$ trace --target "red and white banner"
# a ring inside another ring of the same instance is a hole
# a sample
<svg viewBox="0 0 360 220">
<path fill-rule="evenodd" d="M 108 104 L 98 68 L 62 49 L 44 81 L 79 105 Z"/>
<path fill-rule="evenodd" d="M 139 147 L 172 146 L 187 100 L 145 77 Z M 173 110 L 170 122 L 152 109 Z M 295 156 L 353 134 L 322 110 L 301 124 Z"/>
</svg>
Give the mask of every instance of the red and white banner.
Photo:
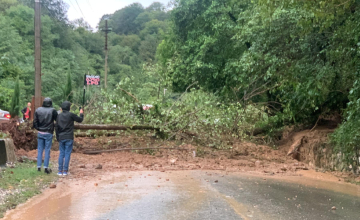
<svg viewBox="0 0 360 220">
<path fill-rule="evenodd" d="M 84 85 L 100 85 L 100 76 L 86 75 L 85 78 Z"/>
</svg>

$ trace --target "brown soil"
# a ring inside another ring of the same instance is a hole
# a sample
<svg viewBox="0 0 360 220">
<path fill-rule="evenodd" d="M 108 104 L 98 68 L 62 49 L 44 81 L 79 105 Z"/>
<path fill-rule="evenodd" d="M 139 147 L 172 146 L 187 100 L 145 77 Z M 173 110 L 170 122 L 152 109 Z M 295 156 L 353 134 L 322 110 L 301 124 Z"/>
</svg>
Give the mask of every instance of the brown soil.
<svg viewBox="0 0 360 220">
<path fill-rule="evenodd" d="M 290 157 L 286 157 L 281 151 L 275 150 L 267 146 L 250 143 L 234 143 L 233 148 L 226 150 L 218 150 L 196 146 L 189 144 L 184 144 L 179 146 L 179 150 L 149 150 L 127 151 L 104 153 L 96 155 L 87 155 L 82 153 L 83 151 L 92 150 L 121 148 L 158 147 L 161 143 L 162 147 L 173 147 L 177 143 L 170 141 L 164 142 L 147 135 L 138 136 L 134 135 L 120 135 L 122 136 L 91 138 L 75 138 L 74 149 L 71 160 L 71 167 L 70 171 L 72 175 L 79 177 L 95 175 L 107 171 L 130 170 L 196 170 L 194 169 L 207 170 L 242 171 L 261 173 L 269 175 L 279 174 L 286 175 L 295 175 L 298 170 L 308 169 L 305 164 L 297 161 Z M 16 153 L 20 156 L 25 156 L 35 158 L 37 154 L 36 150 L 28 151 L 20 150 Z M 59 152 L 54 150 L 51 152 L 51 158 L 56 166 Z M 102 169 L 94 169 L 98 164 L 102 164 Z M 194 158 L 194 151 L 196 155 Z"/>
<path fill-rule="evenodd" d="M 318 127 L 312 131 L 308 130 L 297 132 L 290 130 L 284 133 L 282 141 L 277 150 L 265 145 L 259 145 L 248 142 L 232 142 L 232 149 L 225 149 L 221 150 L 189 144 L 180 144 L 175 141 L 164 141 L 153 137 L 151 133 L 142 132 L 138 133 L 134 132 L 130 133 L 124 132 L 117 136 L 86 137 L 75 138 L 70 171 L 74 177 L 93 176 L 106 172 L 136 170 L 157 170 L 161 171 L 170 170 L 222 170 L 232 172 L 238 171 L 246 172 L 261 173 L 267 175 L 304 175 L 298 171 L 304 170 L 315 169 L 324 173 L 325 169 L 316 169 L 327 163 L 326 155 L 319 155 L 319 151 L 322 152 L 329 150 L 322 145 L 327 142 L 327 137 L 334 130 L 323 127 Z M 182 150 L 143 150 L 123 151 L 90 155 L 83 154 L 84 151 L 130 148 L 143 148 L 160 147 L 162 148 L 177 147 Z M 351 181 L 360 181 L 357 177 L 345 172 L 332 172 L 338 176 L 334 179 L 343 181 L 351 176 Z M 51 157 L 56 170 L 58 154 L 58 144 L 55 140 Z M 34 150 L 28 152 L 20 148 L 17 153 L 20 156 L 25 156 L 36 158 L 37 152 Z M 295 143 L 299 143 L 294 154 L 288 156 L 289 152 Z M 102 169 L 94 169 L 98 164 L 102 164 Z"/>
<path fill-rule="evenodd" d="M 2 132 L 8 134 L 13 140 L 15 147 L 18 149 L 32 150 L 37 148 L 36 134 L 32 132 L 25 132 L 31 129 L 31 124 L 27 123 L 18 124 L 18 118 L 13 118 L 15 119 L 11 119 L 8 123 L 1 123 L 0 126 L 0 132 Z"/>
<path fill-rule="evenodd" d="M 333 170 L 335 169 L 335 164 L 331 164 L 330 158 L 332 154 L 330 146 L 328 145 L 329 139 L 329 135 L 334 132 L 334 129 L 323 126 L 317 128 L 313 130 L 305 130 L 297 132 L 288 132 L 287 137 L 283 139 L 280 143 L 279 149 L 283 154 L 291 156 L 295 159 L 302 162 L 308 164 L 310 168 L 323 168 Z"/>
<path fill-rule="evenodd" d="M 283 133 L 283 137 L 279 143 L 279 154 L 283 155 L 288 158 L 291 157 L 296 160 L 307 165 L 311 171 L 305 173 L 299 172 L 299 174 L 317 178 L 327 173 L 332 175 L 325 176 L 327 179 L 331 179 L 335 181 L 345 181 L 360 184 L 360 177 L 349 170 L 349 168 L 335 155 L 332 148 L 329 143 L 329 137 L 334 131 L 336 127 L 336 123 L 326 123 L 328 124 L 323 123 L 312 130 L 294 131 L 293 127 Z"/>
</svg>

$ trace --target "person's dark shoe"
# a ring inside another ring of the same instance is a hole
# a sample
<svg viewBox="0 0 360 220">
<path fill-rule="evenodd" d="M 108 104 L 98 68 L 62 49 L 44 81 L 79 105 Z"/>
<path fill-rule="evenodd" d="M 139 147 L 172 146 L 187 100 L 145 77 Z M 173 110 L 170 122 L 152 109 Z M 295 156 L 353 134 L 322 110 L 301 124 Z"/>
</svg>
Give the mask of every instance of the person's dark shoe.
<svg viewBox="0 0 360 220">
<path fill-rule="evenodd" d="M 49 168 L 45 168 L 45 171 L 43 171 L 47 174 L 49 174 L 53 171 Z"/>
<path fill-rule="evenodd" d="M 41 168 L 38 168 L 38 171 L 41 172 Z"/>
</svg>

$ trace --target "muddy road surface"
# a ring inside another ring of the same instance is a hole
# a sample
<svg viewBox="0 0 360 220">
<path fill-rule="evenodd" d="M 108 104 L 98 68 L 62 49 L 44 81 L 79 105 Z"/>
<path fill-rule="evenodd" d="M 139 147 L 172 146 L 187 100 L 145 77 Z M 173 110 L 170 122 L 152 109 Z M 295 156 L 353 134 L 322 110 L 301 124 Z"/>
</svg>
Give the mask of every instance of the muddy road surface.
<svg viewBox="0 0 360 220">
<path fill-rule="evenodd" d="M 272 219 L 277 220 L 282 219 L 296 220 L 315 219 L 319 220 L 360 219 L 360 187 L 346 183 L 328 182 L 300 176 L 258 176 L 241 173 L 229 173 L 218 171 L 132 171 L 126 172 L 105 173 L 101 176 L 78 179 L 70 177 L 61 179 L 57 184 L 56 189 L 48 189 L 42 194 L 33 198 L 26 203 L 7 213 L 4 219 L 44 220 L 49 219 L 99 220 L 134 219 L 138 220 L 177 219 L 228 219 Z"/>
</svg>

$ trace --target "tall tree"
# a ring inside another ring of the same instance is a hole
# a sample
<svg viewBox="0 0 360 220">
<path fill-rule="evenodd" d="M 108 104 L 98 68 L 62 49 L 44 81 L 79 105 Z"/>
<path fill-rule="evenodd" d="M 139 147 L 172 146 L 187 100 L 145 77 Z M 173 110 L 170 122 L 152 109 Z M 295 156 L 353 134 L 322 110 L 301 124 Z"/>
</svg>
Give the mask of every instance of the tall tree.
<svg viewBox="0 0 360 220">
<path fill-rule="evenodd" d="M 16 5 L 18 3 L 17 0 L 0 0 L 0 12 L 2 12 L 11 7 L 12 6 Z"/>
<path fill-rule="evenodd" d="M 134 3 L 122 9 L 117 11 L 111 16 L 111 20 L 110 25 L 112 25 L 113 31 L 118 34 L 123 34 L 127 35 L 132 34 L 138 34 L 138 31 L 139 33 L 141 27 L 135 22 L 137 17 L 140 13 L 144 12 L 144 9 L 142 5 L 138 3 Z"/>
<path fill-rule="evenodd" d="M 69 5 L 62 0 L 41 0 L 42 10 L 42 14 L 47 15 L 59 21 L 63 22 L 67 22 L 68 20 L 67 16 L 67 12 Z M 31 8 L 34 8 L 34 0 L 18 0 L 21 2 L 25 5 Z"/>
<path fill-rule="evenodd" d="M 19 116 L 20 110 L 20 88 L 19 77 L 17 77 L 15 84 L 13 96 L 12 97 L 10 111 L 9 111 L 12 118 L 16 117 L 14 116 Z"/>
<path fill-rule="evenodd" d="M 73 97 L 72 84 L 71 75 L 69 70 L 67 74 L 67 79 L 64 90 L 64 100 L 66 100 L 70 102 L 72 102 Z"/>
</svg>

